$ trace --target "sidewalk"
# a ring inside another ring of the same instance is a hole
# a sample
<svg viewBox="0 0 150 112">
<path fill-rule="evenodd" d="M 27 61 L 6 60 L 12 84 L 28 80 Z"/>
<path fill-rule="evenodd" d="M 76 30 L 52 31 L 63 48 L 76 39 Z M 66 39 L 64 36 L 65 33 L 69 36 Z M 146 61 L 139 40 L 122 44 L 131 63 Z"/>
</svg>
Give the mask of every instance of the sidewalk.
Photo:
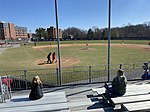
<svg viewBox="0 0 150 112">
<path fill-rule="evenodd" d="M 7 49 L 11 48 L 15 48 L 20 47 L 20 44 L 15 44 L 13 45 L 9 44 L 7 45 L 8 44 L 1 46 L 0 49 L 0 54 L 1 54 Z"/>
</svg>

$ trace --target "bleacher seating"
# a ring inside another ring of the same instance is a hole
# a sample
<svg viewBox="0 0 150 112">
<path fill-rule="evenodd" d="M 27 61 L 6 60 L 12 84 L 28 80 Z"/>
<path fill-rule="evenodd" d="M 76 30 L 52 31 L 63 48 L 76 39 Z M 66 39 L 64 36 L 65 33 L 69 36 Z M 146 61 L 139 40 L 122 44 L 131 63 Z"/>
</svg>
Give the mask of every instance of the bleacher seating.
<svg viewBox="0 0 150 112">
<path fill-rule="evenodd" d="M 120 105 L 121 108 L 125 108 L 128 111 L 138 111 L 149 110 L 150 112 L 150 107 L 144 106 L 144 103 L 146 103 L 146 105 L 150 105 L 150 86 L 149 84 L 145 84 L 137 85 L 131 84 L 133 85 L 128 85 L 127 88 L 125 95 L 109 99 L 106 99 L 108 98 L 102 95 L 104 92 L 105 87 L 104 89 L 104 87 L 97 89 L 92 89 L 92 91 L 96 92 L 98 95 L 104 97 L 102 98 L 109 102 L 114 108 L 114 110 L 116 105 Z"/>
<path fill-rule="evenodd" d="M 13 96 L 11 100 L 9 101 L 11 102 L 7 102 L 0 105 L 0 112 L 23 112 L 21 111 L 26 112 L 55 112 L 70 112 L 67 102 L 67 101 L 66 97 L 65 92 L 52 92 L 48 93 L 44 94 L 44 95 L 41 99 L 37 100 L 30 100 L 28 95 Z"/>
</svg>

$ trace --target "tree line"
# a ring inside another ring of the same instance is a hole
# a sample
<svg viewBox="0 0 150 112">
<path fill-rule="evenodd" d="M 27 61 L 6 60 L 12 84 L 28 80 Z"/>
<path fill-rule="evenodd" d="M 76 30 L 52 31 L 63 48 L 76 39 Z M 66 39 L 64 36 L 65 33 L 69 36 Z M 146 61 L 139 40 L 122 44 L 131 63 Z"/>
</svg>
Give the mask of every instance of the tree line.
<svg viewBox="0 0 150 112">
<path fill-rule="evenodd" d="M 134 25 L 129 24 L 125 26 L 121 27 L 117 27 L 111 28 L 111 39 L 117 40 L 134 39 L 145 39 L 150 40 L 150 22 L 148 22 L 146 23 Z M 63 30 L 62 33 L 62 39 L 65 40 L 107 40 L 108 36 L 108 28 L 105 28 L 101 29 L 97 27 L 93 27 L 88 29 L 89 30 L 85 30 L 78 28 L 74 27 L 70 27 L 68 28 Z M 43 38 L 47 39 L 47 33 L 46 29 L 42 28 L 37 28 L 35 32 L 36 32 L 34 36 L 38 38 L 45 37 Z"/>
</svg>

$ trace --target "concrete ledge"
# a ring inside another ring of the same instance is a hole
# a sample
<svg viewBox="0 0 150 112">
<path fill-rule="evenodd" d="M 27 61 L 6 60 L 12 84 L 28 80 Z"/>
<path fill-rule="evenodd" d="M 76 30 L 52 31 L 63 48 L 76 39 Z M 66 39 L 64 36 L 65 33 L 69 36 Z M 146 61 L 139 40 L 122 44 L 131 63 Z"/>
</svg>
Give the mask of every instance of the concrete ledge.
<svg viewBox="0 0 150 112">
<path fill-rule="evenodd" d="M 123 107 L 127 109 L 126 110 L 130 112 L 143 111 L 147 111 L 148 112 L 148 109 L 150 112 L 150 101 L 147 101 L 143 102 L 139 102 L 133 103 L 123 104 Z"/>
<path fill-rule="evenodd" d="M 5 102 L 7 103 L 0 104 L 0 112 L 17 112 L 21 111 L 30 112 L 35 111 L 39 112 L 44 111 L 54 111 L 69 110 L 69 109 L 66 98 L 65 92 L 54 92 L 45 94 L 44 95 L 41 99 L 37 100 L 30 100 L 27 95 L 20 96 L 16 96 L 11 99 L 10 102 Z"/>
</svg>

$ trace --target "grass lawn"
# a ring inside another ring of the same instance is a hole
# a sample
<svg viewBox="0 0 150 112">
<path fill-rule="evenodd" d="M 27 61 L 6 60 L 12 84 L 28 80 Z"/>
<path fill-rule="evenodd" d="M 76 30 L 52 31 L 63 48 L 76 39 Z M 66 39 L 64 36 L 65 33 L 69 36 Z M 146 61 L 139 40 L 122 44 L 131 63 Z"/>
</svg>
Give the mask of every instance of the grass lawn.
<svg viewBox="0 0 150 112">
<path fill-rule="evenodd" d="M 50 51 L 53 52 L 55 51 L 57 54 L 57 48 L 55 47 L 51 47 L 39 49 L 33 49 L 34 45 L 33 42 L 32 44 L 28 44 L 25 46 L 21 45 L 21 47 L 17 48 L 13 48 L 7 49 L 4 53 L 0 54 L 0 65 L 1 71 L 20 70 L 36 69 L 51 68 L 55 68 L 57 67 L 56 63 L 54 66 L 45 66 L 39 65 L 35 62 L 39 60 L 46 61 L 47 59 L 47 55 Z M 68 63 L 68 66 L 93 66 L 103 64 L 107 64 L 107 41 L 105 40 L 94 40 L 90 41 L 61 41 L 61 45 L 68 44 L 83 44 L 83 46 L 77 46 L 61 47 L 61 58 L 64 59 L 72 59 L 72 58 L 77 60 L 80 62 L 70 65 Z M 131 63 L 141 62 L 146 62 L 150 61 L 150 50 L 146 48 L 148 47 L 147 43 L 150 41 L 146 40 L 132 40 L 134 41 L 129 40 L 125 40 L 125 45 L 124 43 L 121 47 L 119 46 L 111 46 L 111 64 Z M 145 48 L 135 47 L 126 47 L 126 44 L 131 44 L 146 45 L 146 47 Z M 49 45 L 50 42 L 37 42 L 37 46 Z M 110 42 L 113 44 L 120 44 L 121 40 L 115 40 Z M 85 43 L 89 44 L 89 46 L 88 50 L 85 50 Z M 90 45 L 90 44 L 94 44 L 92 43 L 98 44 L 102 44 L 106 43 L 106 45 Z M 62 64 L 62 67 L 66 67 L 67 63 L 63 63 L 65 64 Z M 51 42 L 52 45 L 56 45 L 56 40 L 55 42 Z"/>
</svg>

